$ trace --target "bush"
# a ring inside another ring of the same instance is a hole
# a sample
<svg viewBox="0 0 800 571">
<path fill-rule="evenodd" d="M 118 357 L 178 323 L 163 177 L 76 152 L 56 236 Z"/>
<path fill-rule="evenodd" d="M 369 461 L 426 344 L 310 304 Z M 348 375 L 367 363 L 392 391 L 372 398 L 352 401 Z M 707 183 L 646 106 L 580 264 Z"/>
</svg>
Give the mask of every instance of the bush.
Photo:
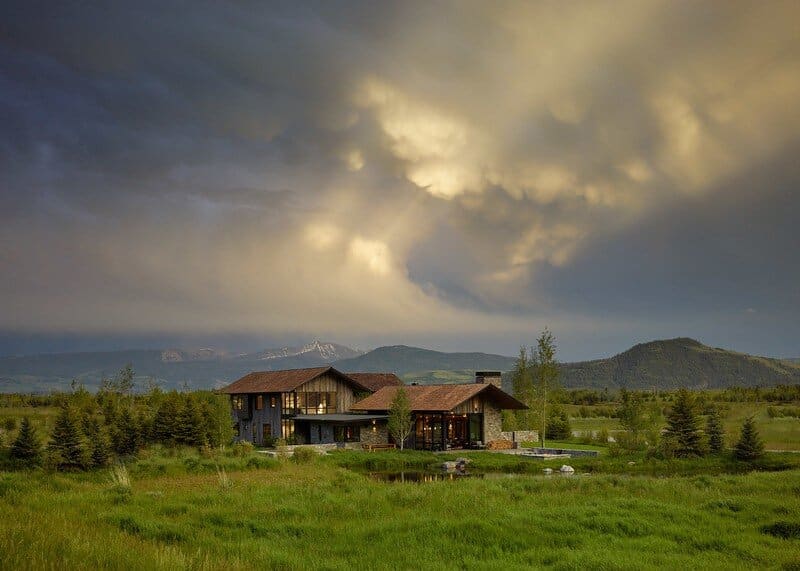
<svg viewBox="0 0 800 571">
<path fill-rule="evenodd" d="M 318 455 L 317 451 L 312 448 L 308 448 L 303 447 L 299 448 L 296 448 L 292 456 L 292 461 L 298 464 L 306 464 L 311 462 L 316 459 Z"/>
<path fill-rule="evenodd" d="M 252 443 L 248 441 L 240 441 L 235 443 L 232 448 L 234 456 L 239 457 L 246 457 L 250 455 L 253 451 L 254 447 Z"/>
</svg>

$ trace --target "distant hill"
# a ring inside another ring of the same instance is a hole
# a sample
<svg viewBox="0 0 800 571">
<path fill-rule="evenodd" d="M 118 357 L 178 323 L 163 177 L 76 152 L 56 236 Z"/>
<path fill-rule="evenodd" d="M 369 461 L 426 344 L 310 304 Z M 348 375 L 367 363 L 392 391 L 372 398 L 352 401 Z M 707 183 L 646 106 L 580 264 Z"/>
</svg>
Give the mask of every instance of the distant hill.
<svg viewBox="0 0 800 571">
<path fill-rule="evenodd" d="M 470 382 L 476 370 L 511 371 L 517 358 L 485 353 L 448 353 L 407 346 L 386 346 L 364 353 L 335 343 L 316 341 L 300 347 L 286 347 L 249 354 L 226 353 L 212 349 L 187 350 L 173 349 L 37 355 L 0 358 L 0 392 L 43 392 L 68 389 L 71 379 L 78 379 L 91 390 L 97 388 L 103 376 L 112 376 L 128 363 L 132 363 L 141 387 L 145 378 L 153 377 L 165 388 L 178 388 L 185 384 L 193 388 L 211 388 L 225 385 L 251 371 L 287 369 L 331 364 L 346 372 L 393 372 L 408 383 L 417 382 L 423 384 Z M 734 386 L 769 386 L 800 383 L 800 364 L 797 360 L 764 358 L 706 346 L 688 337 L 640 344 L 610 358 L 561 365 L 561 382 L 565 388 L 604 388 L 669 389 L 685 386 L 692 388 L 720 388 Z M 510 390 L 510 378 L 504 374 L 504 387 Z"/>
<path fill-rule="evenodd" d="M 449 353 L 414 347 L 400 345 L 377 348 L 358 357 L 338 361 L 333 364 L 342 371 L 392 372 L 407 380 L 412 372 L 423 376 L 435 371 L 460 371 L 464 374 L 471 376 L 475 370 L 489 370 L 506 371 L 512 369 L 517 358 L 479 352 L 459 353 Z"/>
<path fill-rule="evenodd" d="M 562 364 L 562 383 L 565 387 L 626 388 L 647 389 L 651 388 L 670 389 L 685 386 L 691 388 L 722 388 L 734 386 L 769 386 L 800 383 L 800 366 L 783 360 L 755 356 L 707 346 L 691 338 L 678 338 L 639 344 L 624 352 L 606 359 Z"/>
<path fill-rule="evenodd" d="M 5 357 L 0 357 L 0 392 L 45 392 L 67 389 L 72 379 L 77 379 L 90 390 L 98 388 L 102 377 L 112 377 L 128 363 L 132 365 L 141 384 L 149 377 L 155 378 L 163 388 L 179 388 L 185 384 L 193 388 L 211 388 L 224 385 L 254 370 L 275 370 L 319 366 L 344 358 L 359 355 L 363 352 L 334 343 L 315 341 L 304 346 L 269 349 L 253 354 L 230 353 L 209 348 L 194 350 L 172 349 L 71 353 Z"/>
</svg>

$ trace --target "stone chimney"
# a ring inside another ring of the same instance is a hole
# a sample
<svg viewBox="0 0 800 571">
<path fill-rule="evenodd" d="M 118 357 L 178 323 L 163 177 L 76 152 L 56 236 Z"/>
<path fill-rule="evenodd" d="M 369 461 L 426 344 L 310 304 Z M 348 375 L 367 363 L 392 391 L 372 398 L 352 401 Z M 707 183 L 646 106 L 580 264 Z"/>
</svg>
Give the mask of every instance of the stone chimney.
<svg viewBox="0 0 800 571">
<path fill-rule="evenodd" d="M 476 371 L 475 376 L 475 382 L 479 384 L 492 384 L 497 387 L 502 389 L 502 379 L 501 372 L 497 371 Z"/>
</svg>

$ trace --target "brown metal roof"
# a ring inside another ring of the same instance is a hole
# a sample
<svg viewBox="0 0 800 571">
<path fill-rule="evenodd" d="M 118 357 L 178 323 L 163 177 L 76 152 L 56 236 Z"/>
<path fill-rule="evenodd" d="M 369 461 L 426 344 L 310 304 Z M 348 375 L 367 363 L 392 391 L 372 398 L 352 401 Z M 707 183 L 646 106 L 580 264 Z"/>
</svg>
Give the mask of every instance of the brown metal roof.
<svg viewBox="0 0 800 571">
<path fill-rule="evenodd" d="M 404 387 L 409 398 L 412 411 L 449 411 L 471 398 L 479 394 L 498 405 L 501 409 L 527 409 L 524 404 L 492 384 L 471 383 L 471 384 L 435 385 L 421 385 Z M 382 411 L 388 411 L 399 387 L 395 386 L 389 386 L 380 389 L 374 394 L 367 397 L 351 406 L 351 410 Z"/>
<path fill-rule="evenodd" d="M 328 372 L 361 390 L 369 390 L 369 387 L 329 366 L 322 367 L 276 371 L 252 372 L 223 388 L 220 392 L 230 394 L 262 393 L 277 392 L 289 392 L 310 381 Z"/>
<path fill-rule="evenodd" d="M 360 372 L 356 373 L 345 373 L 350 377 L 374 392 L 386 386 L 400 386 L 404 384 L 402 380 L 393 373 L 381 373 Z"/>
</svg>

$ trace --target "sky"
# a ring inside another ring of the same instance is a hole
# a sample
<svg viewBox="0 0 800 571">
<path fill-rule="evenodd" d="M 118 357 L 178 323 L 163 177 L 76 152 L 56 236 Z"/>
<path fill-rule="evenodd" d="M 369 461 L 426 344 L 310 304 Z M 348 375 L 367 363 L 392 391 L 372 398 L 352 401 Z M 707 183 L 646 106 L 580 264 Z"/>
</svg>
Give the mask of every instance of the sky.
<svg viewBox="0 0 800 571">
<path fill-rule="evenodd" d="M 773 356 L 800 356 L 800 8 L 798 2 L 685 2 L 644 0 L 605 2 L 144 2 L 3 2 L 0 6 L 0 354 L 204 344 L 251 349 L 319 338 L 362 347 L 397 344 L 514 354 L 549 326 L 564 361 L 602 357 L 651 339 L 691 336 L 714 346 Z"/>
</svg>

